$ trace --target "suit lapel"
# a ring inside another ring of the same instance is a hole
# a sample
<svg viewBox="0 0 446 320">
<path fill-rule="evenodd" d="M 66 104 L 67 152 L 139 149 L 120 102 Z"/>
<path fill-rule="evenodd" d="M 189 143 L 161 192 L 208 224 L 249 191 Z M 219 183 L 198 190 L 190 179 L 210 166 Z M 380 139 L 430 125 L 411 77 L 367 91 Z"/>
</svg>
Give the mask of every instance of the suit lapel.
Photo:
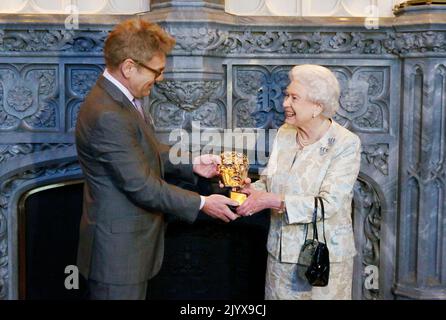
<svg viewBox="0 0 446 320">
<path fill-rule="evenodd" d="M 158 160 L 162 177 L 164 174 L 164 170 L 163 166 L 158 150 L 158 142 L 156 138 L 154 129 L 152 124 L 146 123 L 131 101 L 122 93 L 123 92 L 111 82 L 102 75 L 100 75 L 97 81 L 98 85 L 105 91 L 120 105 L 130 110 L 136 119 L 146 138 L 150 143 L 156 152 L 156 156 Z"/>
<path fill-rule="evenodd" d="M 100 75 L 97 81 L 98 85 L 103 89 L 117 102 L 122 106 L 133 109 L 137 112 L 132 103 L 116 86 L 102 75 Z"/>
<path fill-rule="evenodd" d="M 141 116 L 131 101 L 111 82 L 102 75 L 98 78 L 98 83 L 100 87 L 104 89 L 107 93 L 109 93 L 111 97 L 121 105 L 123 105 L 127 108 L 128 108 L 139 118 L 141 118 Z M 145 124 L 148 126 L 154 131 L 153 125 L 144 119 Z"/>
</svg>

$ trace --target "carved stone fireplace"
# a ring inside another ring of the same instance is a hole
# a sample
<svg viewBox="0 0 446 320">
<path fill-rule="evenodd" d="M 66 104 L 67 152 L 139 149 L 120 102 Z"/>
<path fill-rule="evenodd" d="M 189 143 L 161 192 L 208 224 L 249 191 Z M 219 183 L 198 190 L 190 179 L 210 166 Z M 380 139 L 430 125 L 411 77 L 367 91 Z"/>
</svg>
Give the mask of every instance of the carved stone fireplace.
<svg viewBox="0 0 446 320">
<path fill-rule="evenodd" d="M 201 214 L 193 225 L 175 220 L 170 222 L 166 234 L 164 262 L 159 274 L 149 282 L 148 299 L 241 299 L 245 298 L 262 299 L 264 292 L 264 281 L 266 254 L 265 249 L 269 215 L 261 214 L 226 225 Z M 86 299 L 88 295 L 85 279 L 80 275 L 79 280 L 79 289 L 66 290 L 65 283 L 67 266 L 76 265 L 79 223 L 82 211 L 83 180 L 72 180 L 47 185 L 33 189 L 23 194 L 19 201 L 18 220 L 18 263 L 19 299 L 50 299 L 77 300 Z M 195 189 L 205 195 L 209 187 L 199 188 L 200 184 Z"/>
<path fill-rule="evenodd" d="M 150 12 L 140 16 L 159 23 L 178 40 L 168 60 L 165 81 L 156 87 L 144 108 L 153 115 L 159 139 L 167 143 L 171 130 L 181 127 L 190 130 L 192 121 L 200 121 L 202 127 L 219 131 L 237 128 L 276 129 L 283 119 L 282 92 L 287 80 L 287 72 L 294 64 L 313 63 L 324 65 L 334 71 L 342 86 L 341 107 L 335 119 L 360 136 L 363 148 L 360 174 L 354 189 L 354 225 L 358 255 L 355 262 L 353 295 L 355 299 L 446 298 L 445 166 L 446 116 L 446 16 L 444 5 L 402 8 L 395 18 L 379 19 L 379 29 L 365 29 L 362 19 L 267 17 L 238 17 L 225 13 L 221 1 L 161 1 L 154 1 Z M 129 16 L 81 16 L 79 29 L 65 30 L 63 16 L 40 16 L 0 15 L 0 299 L 19 299 L 20 252 L 18 207 L 23 194 L 39 187 L 83 178 L 76 159 L 73 132 L 79 106 L 103 69 L 102 47 L 108 32 L 115 24 Z M 217 232 L 214 244 L 226 257 L 210 255 L 215 263 L 227 263 L 227 268 L 246 276 L 243 284 L 261 288 L 257 275 L 251 279 L 245 272 L 246 264 L 237 264 L 243 241 L 238 228 L 248 228 L 254 237 L 262 238 L 266 221 L 243 223 L 222 227 L 201 219 L 196 226 L 172 226 L 171 240 L 181 239 L 182 265 L 177 268 L 170 255 L 171 242 L 167 242 L 165 267 L 153 284 L 154 288 L 178 274 L 196 276 L 196 292 L 187 294 L 184 283 L 153 295 L 162 298 L 195 297 L 209 289 L 201 282 L 207 277 L 205 259 L 190 260 L 199 251 L 210 252 L 215 248 L 197 246 L 200 238 Z M 221 291 L 227 298 L 239 297 L 245 290 L 232 291 L 226 287 Z M 193 268 L 204 271 L 195 274 L 188 272 Z"/>
</svg>

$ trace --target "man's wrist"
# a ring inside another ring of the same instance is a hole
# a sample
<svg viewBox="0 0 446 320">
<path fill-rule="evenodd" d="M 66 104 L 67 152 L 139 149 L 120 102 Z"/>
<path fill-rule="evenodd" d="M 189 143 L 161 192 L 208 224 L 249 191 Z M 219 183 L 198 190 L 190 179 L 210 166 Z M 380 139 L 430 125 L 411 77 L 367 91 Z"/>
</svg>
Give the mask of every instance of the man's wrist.
<svg viewBox="0 0 446 320">
<path fill-rule="evenodd" d="M 200 205 L 199 210 L 200 210 L 204 207 L 205 203 L 205 201 L 206 201 L 204 196 L 200 195 Z"/>
<path fill-rule="evenodd" d="M 279 196 L 279 200 L 278 213 L 283 214 L 285 211 L 285 196 L 284 194 L 280 194 Z"/>
</svg>

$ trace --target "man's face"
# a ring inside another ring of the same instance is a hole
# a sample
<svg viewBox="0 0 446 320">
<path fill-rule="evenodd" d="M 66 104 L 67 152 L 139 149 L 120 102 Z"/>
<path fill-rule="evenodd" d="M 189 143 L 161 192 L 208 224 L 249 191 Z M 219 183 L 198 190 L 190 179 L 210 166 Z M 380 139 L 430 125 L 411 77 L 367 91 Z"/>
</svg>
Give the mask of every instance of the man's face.
<svg viewBox="0 0 446 320">
<path fill-rule="evenodd" d="M 157 82 L 163 80 L 163 73 L 165 68 L 166 62 L 166 56 L 162 53 L 157 53 L 148 61 L 136 61 L 132 60 L 134 65 L 130 72 L 128 80 L 129 84 L 128 90 L 137 98 L 142 98 L 150 95 L 151 87 Z"/>
</svg>

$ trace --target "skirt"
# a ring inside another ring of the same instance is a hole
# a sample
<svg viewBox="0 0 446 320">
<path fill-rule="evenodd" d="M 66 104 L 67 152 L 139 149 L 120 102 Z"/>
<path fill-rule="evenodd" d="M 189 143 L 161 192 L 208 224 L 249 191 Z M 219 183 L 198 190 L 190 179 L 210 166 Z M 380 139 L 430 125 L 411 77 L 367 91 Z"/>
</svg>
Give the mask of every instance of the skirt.
<svg viewBox="0 0 446 320">
<path fill-rule="evenodd" d="M 351 300 L 352 296 L 353 257 L 341 262 L 330 263 L 330 273 L 328 286 L 323 287 L 314 287 L 309 284 L 306 279 L 299 276 L 297 270 L 297 265 L 293 263 L 283 263 L 279 261 L 270 254 L 268 254 L 265 287 L 265 300 Z"/>
</svg>

